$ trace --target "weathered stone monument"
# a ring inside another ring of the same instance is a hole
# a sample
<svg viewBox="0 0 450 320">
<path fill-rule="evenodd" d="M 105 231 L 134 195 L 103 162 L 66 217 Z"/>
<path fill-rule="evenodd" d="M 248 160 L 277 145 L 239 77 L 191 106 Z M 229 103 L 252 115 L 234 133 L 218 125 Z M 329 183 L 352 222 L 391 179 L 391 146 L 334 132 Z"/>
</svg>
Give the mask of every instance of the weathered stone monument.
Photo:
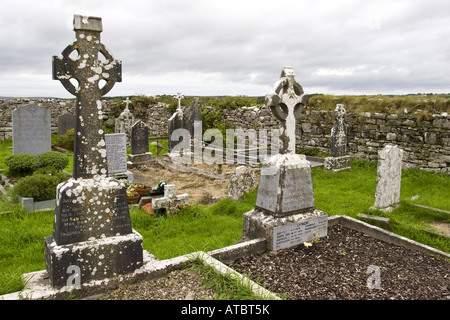
<svg viewBox="0 0 450 320">
<path fill-rule="evenodd" d="M 126 133 L 116 133 L 112 134 L 105 134 L 105 138 L 106 156 L 108 167 L 108 176 L 115 176 L 128 179 L 132 181 L 133 179 L 133 173 L 128 170 L 127 156 L 126 137 Z"/>
<path fill-rule="evenodd" d="M 343 104 L 337 104 L 335 111 L 335 123 L 331 131 L 331 156 L 326 158 L 324 162 L 324 169 L 332 171 L 339 171 L 351 168 L 351 157 L 347 153 L 347 127 L 345 123 L 345 117 L 346 111 Z"/>
<path fill-rule="evenodd" d="M 234 200 L 241 200 L 244 193 L 249 191 L 256 187 L 256 179 L 254 173 L 249 166 L 238 166 L 235 171 L 235 173 L 230 179 L 228 187 L 228 197 Z"/>
<path fill-rule="evenodd" d="M 170 152 L 176 144 L 177 145 L 178 141 L 172 141 L 171 137 L 173 132 L 178 129 L 185 129 L 185 122 L 186 120 L 183 111 L 181 107 L 181 100 L 185 97 L 180 94 L 182 93 L 177 93 L 177 95 L 173 97 L 178 100 L 178 105 L 176 110 L 173 115 L 169 118 L 168 123 L 169 121 L 168 128 L 168 148 Z"/>
<path fill-rule="evenodd" d="M 305 102 L 303 88 L 295 81 L 293 69 L 287 66 L 282 71 L 280 80 L 274 85 L 274 92 L 266 96 L 266 103 L 270 106 L 272 111 L 278 119 L 282 120 L 282 127 L 280 136 L 282 145 L 280 153 L 269 158 L 262 166 L 255 208 L 243 215 L 243 239 L 253 239 L 262 237 L 267 239 L 267 246 L 269 250 L 277 250 L 289 247 L 303 242 L 310 241 L 315 237 L 326 237 L 328 217 L 324 212 L 315 209 L 315 204 L 310 164 L 304 155 L 295 154 L 295 120 L 300 114 Z"/>
<path fill-rule="evenodd" d="M 383 149 L 378 152 L 378 163 L 376 185 L 375 200 L 373 209 L 380 209 L 386 211 L 392 211 L 400 201 L 400 193 L 402 169 L 402 165 L 403 151 L 397 145 L 386 145 Z"/>
<path fill-rule="evenodd" d="M 58 117 L 58 135 L 59 137 L 63 135 L 68 131 L 75 128 L 76 120 L 74 115 L 72 114 L 67 113 Z"/>
<path fill-rule="evenodd" d="M 51 151 L 51 114 L 49 110 L 41 106 L 34 104 L 29 104 L 27 105 L 21 106 L 13 110 L 12 115 L 13 154 L 24 153 L 38 155 L 44 152 Z"/>
<path fill-rule="evenodd" d="M 100 41 L 102 26 L 101 18 L 74 15 L 74 29 L 76 36 L 76 41 L 65 49 L 60 56 L 53 58 L 53 79 L 60 80 L 66 89 L 76 97 L 75 113 L 76 117 L 73 178 L 58 185 L 53 231 L 53 235 L 45 238 L 45 246 L 46 268 L 52 285 L 56 287 L 71 285 L 70 281 L 77 278 L 77 283 L 82 285 L 95 280 L 100 280 L 131 272 L 143 266 L 142 236 L 132 229 L 125 187 L 121 182 L 108 176 L 104 133 L 102 127 L 103 115 L 101 97 L 109 91 L 115 83 L 121 81 L 121 62 L 113 58 L 109 52 Z M 80 57 L 74 60 L 68 56 L 75 50 Z M 69 80 L 73 78 L 78 80 L 79 87 L 75 88 Z M 103 78 L 107 83 L 99 89 L 99 82 Z M 99 54 L 104 54 L 106 61 L 99 60 Z"/>
<path fill-rule="evenodd" d="M 164 187 L 164 196 L 162 197 L 152 199 L 152 210 L 164 209 L 170 212 L 176 210 L 180 206 L 189 205 L 189 198 L 187 193 L 179 195 L 176 194 L 176 185 L 169 185 L 165 184 Z"/>
<path fill-rule="evenodd" d="M 131 169 L 142 165 L 146 165 L 152 158 L 152 154 L 149 150 L 149 129 L 147 125 L 139 120 L 132 126 L 131 133 L 131 153 L 128 157 L 128 165 Z"/>
<path fill-rule="evenodd" d="M 131 132 L 131 129 L 135 122 L 135 118 L 129 109 L 129 105 L 131 102 L 128 97 L 127 97 L 125 101 L 126 105 L 125 109 L 119 116 L 116 120 L 115 123 L 115 133 L 125 133 L 126 135 L 126 147 L 129 148 L 131 147 L 131 140 L 130 136 Z"/>
</svg>

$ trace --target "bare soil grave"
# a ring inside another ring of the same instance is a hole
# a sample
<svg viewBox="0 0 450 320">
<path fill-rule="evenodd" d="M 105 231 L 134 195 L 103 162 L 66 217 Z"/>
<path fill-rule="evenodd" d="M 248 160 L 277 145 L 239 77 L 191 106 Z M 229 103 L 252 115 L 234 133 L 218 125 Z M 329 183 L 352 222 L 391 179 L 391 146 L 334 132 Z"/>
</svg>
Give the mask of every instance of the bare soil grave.
<svg viewBox="0 0 450 320">
<path fill-rule="evenodd" d="M 360 232 L 340 225 L 336 225 L 329 228 L 327 237 L 322 238 L 311 247 L 300 245 L 288 249 L 240 258 L 233 263 L 231 267 L 255 280 L 272 292 L 284 296 L 289 300 L 450 300 L 450 263 L 444 259 L 419 251 L 407 249 L 403 247 L 375 239 Z M 374 286 L 375 282 L 374 273 L 369 271 L 369 266 L 375 266 L 379 271 L 379 289 Z"/>
<path fill-rule="evenodd" d="M 153 187 L 162 181 L 175 185 L 177 194 L 187 193 L 189 196 L 189 203 L 194 204 L 196 203 L 206 205 L 212 204 L 228 196 L 228 186 L 230 178 L 235 172 L 236 168 L 242 164 L 223 164 L 220 170 L 218 164 L 209 164 L 202 162 L 202 164 L 176 165 L 167 157 L 161 156 L 153 160 L 147 166 L 136 169 L 131 169 L 134 175 L 134 180 L 140 182 L 149 184 Z M 255 177 L 259 176 L 258 165 L 254 165 Z"/>
</svg>

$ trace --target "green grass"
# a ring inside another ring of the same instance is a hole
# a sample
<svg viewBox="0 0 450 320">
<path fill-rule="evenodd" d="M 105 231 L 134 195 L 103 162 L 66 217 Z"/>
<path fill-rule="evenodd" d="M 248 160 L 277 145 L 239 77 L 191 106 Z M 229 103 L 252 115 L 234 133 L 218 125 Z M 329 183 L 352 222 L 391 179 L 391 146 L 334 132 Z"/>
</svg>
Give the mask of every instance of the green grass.
<svg viewBox="0 0 450 320">
<path fill-rule="evenodd" d="M 376 182 L 376 164 L 358 160 L 352 160 L 352 170 L 337 172 L 329 172 L 317 167 L 312 169 L 316 207 L 330 215 L 344 215 L 355 217 L 359 213 L 381 215 L 391 219 L 389 230 L 396 233 L 446 252 L 450 252 L 450 240 L 444 237 L 432 236 L 421 230 L 425 229 L 431 230 L 427 223 L 435 221 L 449 223 L 449 215 L 413 206 L 413 202 L 445 210 L 450 210 L 448 195 L 450 176 L 429 173 L 413 169 L 403 171 L 400 207 L 390 213 L 368 210 L 373 205 Z M 164 217 L 156 217 L 134 207 L 129 208 L 133 227 L 144 237 L 144 249 L 152 253 L 159 259 L 166 259 L 198 251 L 209 251 L 235 244 L 242 235 L 242 214 L 254 208 L 256 197 L 256 190 L 245 195 L 242 202 L 224 199 L 211 206 L 195 205 L 185 208 L 175 215 L 168 215 Z M 0 198 L 0 212 L 7 212 L 0 215 L 0 295 L 21 290 L 23 286 L 21 274 L 45 269 L 44 244 L 44 237 L 52 235 L 54 211 L 27 213 L 16 202 L 8 203 Z M 411 202 L 410 198 L 416 195 L 421 196 L 416 200 Z M 4 155 L 4 150 L 0 149 L 0 157 Z"/>
</svg>

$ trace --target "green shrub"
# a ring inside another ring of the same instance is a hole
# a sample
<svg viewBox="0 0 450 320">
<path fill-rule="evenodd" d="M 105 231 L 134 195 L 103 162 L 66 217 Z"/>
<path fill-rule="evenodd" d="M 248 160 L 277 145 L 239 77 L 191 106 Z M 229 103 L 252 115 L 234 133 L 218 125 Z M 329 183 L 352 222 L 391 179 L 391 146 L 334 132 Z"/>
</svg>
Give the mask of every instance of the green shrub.
<svg viewBox="0 0 450 320">
<path fill-rule="evenodd" d="M 39 161 L 41 165 L 45 167 L 50 166 L 55 168 L 58 170 L 62 170 L 68 165 L 69 161 L 68 157 L 64 154 L 60 152 L 54 151 L 49 151 L 43 153 L 39 155 Z"/>
<path fill-rule="evenodd" d="M 44 174 L 35 174 L 33 175 L 24 177 L 17 182 L 14 186 L 14 193 L 19 196 L 32 198 L 36 201 L 41 201 L 54 199 L 56 195 L 56 187 L 61 181 L 60 177 Z"/>
<path fill-rule="evenodd" d="M 69 176 L 63 172 L 54 167 L 50 166 L 48 166 L 40 168 L 33 172 L 33 175 L 36 175 L 41 174 L 55 176 L 59 178 L 60 182 L 67 180 L 67 179 Z"/>
<path fill-rule="evenodd" d="M 17 153 L 5 159 L 4 161 L 9 170 L 10 174 L 14 176 L 24 176 L 30 174 L 39 167 L 39 161 L 37 156 L 35 155 L 23 153 Z"/>
<path fill-rule="evenodd" d="M 58 146 L 64 149 L 71 151 L 73 151 L 74 147 L 74 129 L 70 129 L 63 135 L 58 138 Z"/>
</svg>

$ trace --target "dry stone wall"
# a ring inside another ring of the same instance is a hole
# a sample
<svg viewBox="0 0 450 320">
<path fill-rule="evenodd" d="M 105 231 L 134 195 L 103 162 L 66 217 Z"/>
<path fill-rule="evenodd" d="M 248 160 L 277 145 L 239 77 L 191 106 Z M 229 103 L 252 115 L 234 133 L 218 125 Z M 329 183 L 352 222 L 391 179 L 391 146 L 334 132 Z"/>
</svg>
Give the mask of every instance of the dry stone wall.
<svg viewBox="0 0 450 320">
<path fill-rule="evenodd" d="M 345 119 L 348 131 L 348 154 L 354 157 L 374 161 L 378 160 L 378 152 L 387 144 L 396 144 L 404 151 L 403 162 L 403 167 L 416 167 L 435 172 L 449 173 L 450 153 L 450 117 L 446 115 L 434 115 L 425 117 L 420 114 L 407 114 L 353 113 L 348 110 Z M 333 112 L 329 112 L 321 110 L 312 110 L 306 106 L 297 122 L 296 131 L 297 147 L 310 148 L 315 148 L 323 152 L 330 152 L 330 140 L 331 129 L 335 121 Z M 52 133 L 57 133 L 57 116 L 68 112 L 73 113 L 75 100 L 49 99 L 0 99 L 0 139 L 7 139 L 12 137 L 12 110 L 16 107 L 30 103 L 36 103 L 50 109 L 52 117 Z M 275 118 L 266 106 L 260 107 L 247 107 L 231 110 L 224 110 L 222 121 L 234 124 L 234 128 L 253 129 L 265 129 L 280 128 L 280 121 Z M 143 116 L 143 120 L 149 127 L 149 136 L 167 136 L 169 114 L 166 103 L 159 103 L 148 106 L 146 112 L 140 112 Z M 108 113 L 115 109 L 116 100 L 103 100 L 105 110 L 104 121 L 113 123 L 115 118 Z"/>
</svg>

